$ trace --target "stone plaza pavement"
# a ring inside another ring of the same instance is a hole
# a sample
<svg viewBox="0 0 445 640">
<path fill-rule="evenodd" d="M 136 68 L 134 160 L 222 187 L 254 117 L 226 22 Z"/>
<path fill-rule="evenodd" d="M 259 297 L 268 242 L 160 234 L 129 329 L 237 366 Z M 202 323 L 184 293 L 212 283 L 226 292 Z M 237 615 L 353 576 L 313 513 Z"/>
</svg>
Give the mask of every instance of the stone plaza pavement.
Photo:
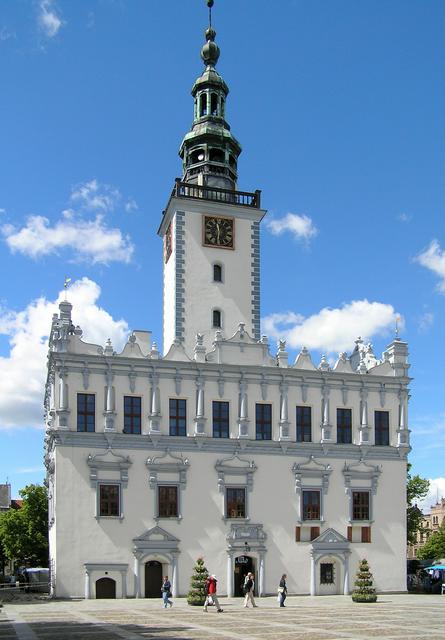
<svg viewBox="0 0 445 640">
<path fill-rule="evenodd" d="M 243 609 L 241 599 L 219 599 L 225 613 L 218 614 L 212 606 L 206 614 L 201 608 L 188 606 L 185 599 L 176 599 L 173 608 L 163 609 L 160 600 L 117 600 L 41 601 L 5 604 L 0 611 L 0 640 L 116 640 L 122 638 L 126 640 L 186 640 L 206 638 L 214 640 L 258 640 L 267 638 L 271 640 L 374 640 L 379 638 L 403 640 L 445 640 L 445 596 L 399 594 L 381 596 L 376 604 L 354 604 L 349 597 L 340 596 L 314 597 L 287 597 L 286 608 L 280 609 L 273 597 L 258 599 L 258 609 Z"/>
</svg>

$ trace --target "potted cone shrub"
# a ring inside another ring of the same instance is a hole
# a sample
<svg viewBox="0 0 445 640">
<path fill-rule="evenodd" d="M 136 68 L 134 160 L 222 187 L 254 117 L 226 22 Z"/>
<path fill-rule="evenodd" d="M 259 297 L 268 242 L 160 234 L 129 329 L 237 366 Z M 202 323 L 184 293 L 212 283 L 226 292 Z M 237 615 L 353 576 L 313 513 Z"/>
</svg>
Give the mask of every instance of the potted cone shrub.
<svg viewBox="0 0 445 640">
<path fill-rule="evenodd" d="M 355 602 L 376 602 L 377 598 L 376 590 L 373 586 L 373 577 L 371 572 L 370 572 L 368 563 L 366 559 L 362 559 L 360 563 L 356 576 L 355 587 L 352 593 L 352 600 Z"/>
<path fill-rule="evenodd" d="M 202 558 L 198 558 L 194 567 L 193 573 L 190 580 L 190 589 L 187 598 L 188 604 L 194 606 L 203 606 L 206 598 L 205 589 L 205 585 L 208 575 L 209 575 Z"/>
</svg>

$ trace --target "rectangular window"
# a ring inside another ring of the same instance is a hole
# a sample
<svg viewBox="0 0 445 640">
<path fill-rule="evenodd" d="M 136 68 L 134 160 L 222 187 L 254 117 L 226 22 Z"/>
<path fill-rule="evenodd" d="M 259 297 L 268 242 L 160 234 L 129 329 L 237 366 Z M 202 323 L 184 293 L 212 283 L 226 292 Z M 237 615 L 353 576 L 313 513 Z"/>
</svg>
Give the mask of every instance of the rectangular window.
<svg viewBox="0 0 445 640">
<path fill-rule="evenodd" d="M 95 395 L 93 394 L 77 393 L 77 431 L 82 432 L 95 432 Z"/>
<path fill-rule="evenodd" d="M 271 440 L 272 430 L 272 424 L 271 420 L 272 412 L 272 404 L 256 404 L 256 440 Z"/>
<path fill-rule="evenodd" d="M 318 527 L 311 527 L 310 530 L 310 541 L 312 541 L 319 537 L 320 533 L 320 528 Z"/>
<path fill-rule="evenodd" d="M 141 433 L 141 397 L 124 396 L 124 433 L 139 434 Z"/>
<path fill-rule="evenodd" d="M 213 401 L 212 405 L 213 423 L 213 437 L 218 438 L 229 438 L 229 403 L 221 401 Z"/>
<path fill-rule="evenodd" d="M 169 432 L 170 436 L 186 436 L 186 399 L 169 399 Z"/>
<path fill-rule="evenodd" d="M 245 488 L 226 488 L 226 518 L 246 518 L 246 492 Z"/>
<path fill-rule="evenodd" d="M 352 413 L 351 409 L 345 409 L 337 408 L 337 443 L 344 443 L 348 444 L 352 443 Z"/>
<path fill-rule="evenodd" d="M 361 542 L 364 543 L 371 543 L 371 527 L 362 527 L 361 530 Z"/>
<path fill-rule="evenodd" d="M 389 446 L 389 411 L 375 411 L 375 445 L 384 446 Z"/>
<path fill-rule="evenodd" d="M 303 492 L 303 520 L 320 520 L 320 491 L 307 490 Z"/>
<path fill-rule="evenodd" d="M 352 496 L 352 505 L 353 509 L 352 518 L 354 520 L 368 520 L 371 518 L 369 516 L 370 496 L 368 491 L 353 491 Z"/>
<path fill-rule="evenodd" d="M 297 440 L 297 442 L 311 442 L 311 407 L 301 406 L 297 406 L 296 409 Z"/>
<path fill-rule="evenodd" d="M 347 538 L 349 542 L 352 542 L 352 526 L 348 526 L 347 529 Z"/>
<path fill-rule="evenodd" d="M 111 516 L 116 517 L 120 516 L 120 486 L 117 484 L 99 484 L 99 516 L 109 517 Z"/>
<path fill-rule="evenodd" d="M 320 584 L 334 584 L 334 565 L 331 563 L 320 563 Z"/>
<path fill-rule="evenodd" d="M 295 529 L 295 542 L 300 542 L 301 540 L 301 528 L 300 526 L 296 526 Z"/>
<path fill-rule="evenodd" d="M 158 517 L 163 518 L 167 518 L 178 517 L 179 512 L 178 509 L 178 486 L 158 486 Z"/>
</svg>

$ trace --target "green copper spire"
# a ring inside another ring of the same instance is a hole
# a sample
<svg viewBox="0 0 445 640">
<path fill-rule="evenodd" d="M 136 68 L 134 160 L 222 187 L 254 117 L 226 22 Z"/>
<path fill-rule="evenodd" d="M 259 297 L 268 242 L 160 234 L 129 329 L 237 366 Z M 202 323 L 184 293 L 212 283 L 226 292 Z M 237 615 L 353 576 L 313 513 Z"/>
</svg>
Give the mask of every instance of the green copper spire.
<svg viewBox="0 0 445 640">
<path fill-rule="evenodd" d="M 226 84 L 215 68 L 220 55 L 220 50 L 215 41 L 216 33 L 212 26 L 212 14 L 213 0 L 206 0 L 209 8 L 209 25 L 205 33 L 206 41 L 201 50 L 201 57 L 205 66 L 205 70 L 195 82 L 191 92 L 194 99 L 194 118 L 191 130 L 184 138 L 179 151 L 180 156 L 183 162 L 183 181 L 193 183 L 229 189 L 236 189 L 238 156 L 241 152 L 241 146 L 231 132 L 228 124 L 225 119 L 225 108 L 226 100 L 229 90 Z"/>
</svg>

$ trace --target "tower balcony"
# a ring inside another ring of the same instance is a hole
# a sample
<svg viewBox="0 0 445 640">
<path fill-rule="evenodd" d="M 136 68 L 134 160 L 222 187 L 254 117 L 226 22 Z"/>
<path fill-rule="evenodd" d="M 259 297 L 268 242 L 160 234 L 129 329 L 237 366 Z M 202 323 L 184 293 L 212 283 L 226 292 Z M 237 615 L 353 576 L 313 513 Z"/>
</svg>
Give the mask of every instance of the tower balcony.
<svg viewBox="0 0 445 640">
<path fill-rule="evenodd" d="M 174 187 L 171 196 L 177 198 L 187 198 L 204 200 L 220 202 L 234 205 L 260 209 L 261 207 L 261 191 L 257 190 L 254 192 L 246 192 L 219 188 L 207 185 L 200 185 L 188 182 L 184 182 L 177 178 Z"/>
</svg>

